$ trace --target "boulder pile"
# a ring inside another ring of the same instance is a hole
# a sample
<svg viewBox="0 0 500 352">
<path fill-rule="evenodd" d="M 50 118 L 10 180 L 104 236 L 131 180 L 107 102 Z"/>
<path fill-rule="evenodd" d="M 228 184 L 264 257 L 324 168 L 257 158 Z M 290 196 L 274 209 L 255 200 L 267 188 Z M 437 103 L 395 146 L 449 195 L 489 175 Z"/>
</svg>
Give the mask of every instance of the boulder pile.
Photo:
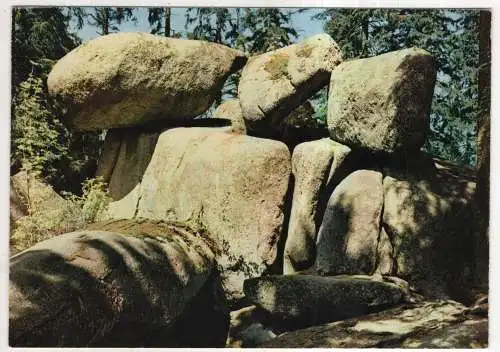
<svg viewBox="0 0 500 352">
<path fill-rule="evenodd" d="M 484 320 L 467 323 L 457 317 L 469 309 L 451 299 L 469 303 L 474 299 L 467 290 L 476 276 L 474 224 L 472 201 L 475 190 L 475 176 L 465 167 L 437 159 L 420 150 L 429 132 L 429 115 L 436 75 L 435 59 L 423 49 L 409 48 L 370 58 L 343 62 L 339 46 L 325 33 L 293 45 L 248 58 L 244 53 L 214 43 L 167 38 L 141 33 L 110 34 L 85 43 L 57 62 L 48 78 L 48 90 L 64 104 L 67 123 L 79 131 L 107 130 L 97 173 L 108 183 L 112 202 L 107 210 L 108 222 L 45 241 L 11 258 L 10 343 L 16 346 L 114 346 L 223 347 L 228 336 L 228 346 L 313 347 L 436 346 L 426 335 L 446 336 L 446 328 L 473 334 L 450 347 L 466 346 L 484 330 Z M 221 103 L 212 119 L 196 119 L 212 105 L 229 75 L 242 69 L 237 98 Z M 327 126 L 320 125 L 308 100 L 324 86 L 329 86 Z M 411 338 L 417 330 L 422 332 L 415 346 Z M 404 322 L 393 328 L 389 326 L 392 318 Z M 449 339 L 436 347 L 447 347 L 454 342 Z"/>
</svg>

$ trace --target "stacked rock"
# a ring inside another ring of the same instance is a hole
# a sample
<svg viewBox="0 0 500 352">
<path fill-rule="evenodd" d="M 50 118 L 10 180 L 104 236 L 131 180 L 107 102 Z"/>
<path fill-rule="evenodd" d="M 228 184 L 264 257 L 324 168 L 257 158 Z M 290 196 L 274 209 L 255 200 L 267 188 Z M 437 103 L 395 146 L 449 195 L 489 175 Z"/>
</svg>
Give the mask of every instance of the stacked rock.
<svg viewBox="0 0 500 352">
<path fill-rule="evenodd" d="M 292 45 L 247 59 L 244 53 L 220 45 L 198 41 L 166 38 L 140 33 L 126 33 L 104 36 L 81 45 L 57 62 L 48 78 L 48 91 L 63 102 L 67 123 L 79 131 L 108 130 L 96 173 L 107 181 L 112 199 L 107 215 L 115 221 L 181 222 L 192 229 L 182 242 L 197 249 L 198 234 L 210 245 L 210 260 L 205 264 L 192 261 L 180 278 L 207 265 L 202 282 L 188 280 L 185 284 L 200 290 L 207 278 L 220 269 L 225 294 L 231 301 L 245 297 L 276 318 L 305 318 L 311 324 L 363 314 L 404 301 L 403 289 L 380 279 L 381 275 L 403 279 L 428 297 L 450 297 L 467 277 L 462 274 L 471 266 L 474 243 L 470 205 L 475 186 L 474 178 L 462 168 L 434 159 L 420 150 L 429 132 L 429 113 L 437 73 L 432 55 L 416 47 L 365 59 L 343 62 L 339 46 L 325 33 Z M 222 103 L 215 112 L 215 119 L 194 120 L 211 106 L 229 75 L 243 68 L 236 99 Z M 307 100 L 329 83 L 327 127 L 323 127 L 314 119 L 314 109 Z M 144 248 L 147 258 L 156 250 L 168 252 L 165 260 L 175 263 L 169 256 L 183 248 L 167 239 L 168 245 L 157 239 Z M 130 247 L 116 232 L 108 240 Z M 219 302 L 219 297 L 201 298 L 197 302 Z M 341 297 L 331 292 L 359 292 Z M 306 272 L 311 276 L 278 276 Z M 300 302 L 305 293 L 314 303 Z M 180 320 L 181 327 L 194 323 Z M 107 236 L 103 231 L 92 235 Z M 77 241 L 73 234 L 68 243 Z M 190 303 L 174 311 L 178 313 Z"/>
</svg>

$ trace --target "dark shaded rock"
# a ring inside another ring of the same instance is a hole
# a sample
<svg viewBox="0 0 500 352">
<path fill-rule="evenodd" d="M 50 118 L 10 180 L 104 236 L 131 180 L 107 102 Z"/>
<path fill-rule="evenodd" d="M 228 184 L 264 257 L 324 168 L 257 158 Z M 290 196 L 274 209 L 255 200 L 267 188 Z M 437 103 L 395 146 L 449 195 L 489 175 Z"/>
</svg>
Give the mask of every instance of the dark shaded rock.
<svg viewBox="0 0 500 352">
<path fill-rule="evenodd" d="M 405 292 L 398 286 L 392 283 L 374 279 L 366 276 L 341 276 L 325 277 L 310 275 L 287 275 L 283 276 L 267 276 L 245 280 L 244 291 L 247 299 L 266 311 L 272 316 L 274 322 L 280 325 L 299 327 L 309 326 L 330 321 L 339 320 L 362 315 L 379 310 L 386 309 L 399 303 L 404 299 Z"/>
<path fill-rule="evenodd" d="M 414 336 L 419 343 L 424 343 L 432 333 L 444 338 L 448 345 L 455 340 L 458 346 L 450 346 L 457 348 L 462 347 L 477 340 L 484 341 L 482 333 L 485 323 L 468 323 L 463 326 L 472 325 L 471 329 L 467 326 L 462 332 L 456 331 L 460 336 L 460 341 L 451 335 L 447 339 L 446 334 L 455 327 L 459 327 L 467 318 L 463 315 L 468 309 L 459 303 L 452 301 L 432 301 L 399 307 L 357 318 L 321 325 L 282 334 L 258 347 L 265 348 L 275 347 L 284 348 L 361 348 L 400 347 L 417 347 L 410 344 Z M 478 334 L 468 335 L 473 328 L 479 330 Z M 438 344 L 434 347 L 451 347 Z"/>
<path fill-rule="evenodd" d="M 475 189 L 475 179 L 468 169 L 445 162 L 439 161 L 429 169 L 416 174 L 388 168 L 384 180 L 384 197 L 383 226 L 389 237 L 393 247 L 393 257 L 395 265 L 394 275 L 405 279 L 428 296 L 438 298 L 451 297 L 458 300 L 458 293 L 471 278 L 474 259 L 475 237 L 473 229 L 475 221 L 472 202 Z"/>
<path fill-rule="evenodd" d="M 184 343 L 189 346 L 204 343 L 214 345 L 224 341 L 227 334 L 228 318 L 223 297 L 219 294 L 211 294 L 214 289 L 222 290 L 220 284 L 216 282 L 214 253 L 199 236 L 183 227 L 167 224 L 142 224 L 121 222 L 120 227 L 133 229 L 127 234 L 89 230 L 65 234 L 39 243 L 10 259 L 9 314 L 9 342 L 11 346 L 66 347 L 101 346 L 115 347 L 152 346 L 170 347 Z M 199 340 L 184 340 L 176 335 L 174 340 L 168 337 L 173 327 L 182 330 L 183 322 L 192 320 L 196 312 L 213 328 L 217 327 L 217 334 L 207 339 L 200 335 Z M 218 306 L 221 313 L 213 315 L 214 306 Z"/>
</svg>

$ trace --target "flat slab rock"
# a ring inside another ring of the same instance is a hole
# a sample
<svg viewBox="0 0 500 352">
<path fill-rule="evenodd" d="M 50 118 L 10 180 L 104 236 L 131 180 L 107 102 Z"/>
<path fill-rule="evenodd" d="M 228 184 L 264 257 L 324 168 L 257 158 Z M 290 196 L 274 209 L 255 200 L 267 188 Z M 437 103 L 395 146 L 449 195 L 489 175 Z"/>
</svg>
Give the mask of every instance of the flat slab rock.
<svg viewBox="0 0 500 352">
<path fill-rule="evenodd" d="M 324 277 L 312 275 L 286 275 L 282 276 L 267 276 L 245 280 L 244 287 L 246 298 L 256 305 L 278 318 L 291 321 L 299 325 L 306 326 L 363 315 L 378 310 L 393 306 L 403 301 L 405 297 L 404 290 L 394 283 L 386 282 L 366 276 L 352 276 L 344 275 L 340 276 Z"/>
<path fill-rule="evenodd" d="M 487 347 L 488 340 L 487 333 L 487 319 L 474 319 L 465 315 L 467 308 L 458 302 L 452 301 L 429 301 L 407 306 L 403 306 L 358 318 L 331 323 L 285 333 L 263 344 L 258 347 L 301 348 L 375 348 L 387 347 L 391 348 L 404 347 L 422 348 L 426 347 L 437 348 L 458 348 Z"/>
</svg>

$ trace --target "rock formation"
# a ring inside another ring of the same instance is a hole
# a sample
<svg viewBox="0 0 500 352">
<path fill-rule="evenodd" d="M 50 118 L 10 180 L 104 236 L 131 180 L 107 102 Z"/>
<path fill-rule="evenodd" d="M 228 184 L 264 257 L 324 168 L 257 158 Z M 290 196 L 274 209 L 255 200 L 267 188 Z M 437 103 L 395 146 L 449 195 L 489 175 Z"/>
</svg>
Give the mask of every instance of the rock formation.
<svg viewBox="0 0 500 352">
<path fill-rule="evenodd" d="M 487 302 L 471 309 L 450 299 L 470 304 L 478 297 L 469 285 L 474 281 L 476 248 L 474 208 L 475 177 L 467 168 L 436 159 L 420 150 L 429 130 L 429 112 L 436 76 L 433 57 L 422 49 L 412 48 L 343 63 L 338 45 L 326 33 L 249 59 L 241 52 L 216 44 L 136 33 L 107 35 L 84 44 L 57 62 L 48 78 L 49 91 L 64 104 L 66 121 L 79 131 L 108 129 L 97 172 L 108 184 L 112 201 L 106 213 L 110 221 L 45 241 L 11 258 L 9 332 L 12 346 L 97 346 L 220 347 L 224 345 L 247 347 L 479 347 L 486 345 Z M 194 119 L 210 107 L 229 74 L 243 67 L 237 97 L 220 105 L 212 119 Z M 314 118 L 314 108 L 308 101 L 315 92 L 329 84 L 327 129 Z M 226 301 L 233 311 L 230 322 Z"/>
<path fill-rule="evenodd" d="M 429 116 L 436 74 L 436 70 L 432 56 L 424 50 L 413 48 L 388 53 L 371 58 L 349 61 L 340 65 L 334 70 L 330 84 L 328 110 L 328 128 L 333 139 L 348 146 L 362 148 L 377 152 L 417 151 L 422 146 L 429 130 Z"/>
<path fill-rule="evenodd" d="M 242 52 L 217 44 L 200 41 L 170 38 L 143 33 L 119 33 L 98 37 L 78 47 L 59 60 L 50 73 L 47 82 L 50 93 L 61 99 L 68 111 L 66 118 L 69 123 L 77 129 L 84 131 L 131 126 L 158 120 L 181 120 L 192 119 L 209 108 L 228 76 L 242 67 L 246 61 L 246 57 Z"/>
</svg>

